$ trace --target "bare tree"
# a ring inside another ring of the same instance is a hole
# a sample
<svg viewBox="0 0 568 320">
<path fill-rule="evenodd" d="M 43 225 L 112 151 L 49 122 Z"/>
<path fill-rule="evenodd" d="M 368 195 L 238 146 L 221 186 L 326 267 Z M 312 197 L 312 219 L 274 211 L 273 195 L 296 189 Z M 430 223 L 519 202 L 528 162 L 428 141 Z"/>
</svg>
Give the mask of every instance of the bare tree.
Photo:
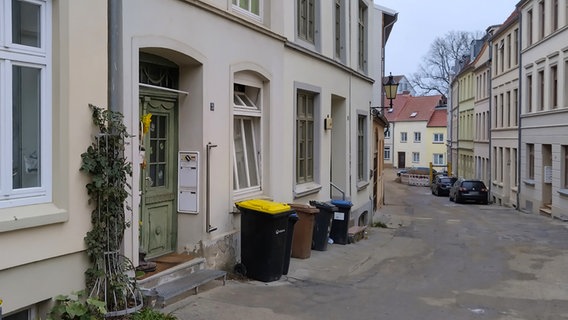
<svg viewBox="0 0 568 320">
<path fill-rule="evenodd" d="M 414 87 L 420 89 L 423 94 L 428 94 L 433 91 L 447 96 L 452 75 L 460 70 L 454 70 L 456 65 L 462 65 L 468 62 L 472 42 L 479 33 L 460 31 L 449 31 L 446 35 L 435 39 L 423 61 L 419 66 L 418 71 L 411 75 L 409 80 Z"/>
</svg>

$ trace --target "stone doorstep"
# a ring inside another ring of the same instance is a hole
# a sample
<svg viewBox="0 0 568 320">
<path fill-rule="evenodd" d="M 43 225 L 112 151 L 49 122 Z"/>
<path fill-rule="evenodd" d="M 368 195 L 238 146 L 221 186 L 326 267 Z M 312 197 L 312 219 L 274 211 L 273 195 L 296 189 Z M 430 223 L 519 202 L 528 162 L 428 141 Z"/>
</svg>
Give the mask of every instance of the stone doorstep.
<svg viewBox="0 0 568 320">
<path fill-rule="evenodd" d="M 205 285 L 213 280 L 222 279 L 225 286 L 226 272 L 218 270 L 205 270 L 205 258 L 195 258 L 191 260 L 153 275 L 147 278 L 138 281 L 138 285 L 144 296 L 144 305 L 154 308 L 162 308 L 183 298 L 188 296 L 193 293 L 197 294 L 200 287 Z"/>
<path fill-rule="evenodd" d="M 190 295 L 193 289 L 194 294 L 198 294 L 200 287 L 214 280 L 222 280 L 224 286 L 226 282 L 226 272 L 219 270 L 199 270 L 197 271 L 172 281 L 161 284 L 149 290 L 145 291 L 145 296 L 147 299 L 149 305 L 155 308 L 164 308 L 165 306 L 178 301 Z"/>
<path fill-rule="evenodd" d="M 205 258 L 194 258 L 189 261 L 185 262 L 152 275 L 149 277 L 137 281 L 140 288 L 145 289 L 150 289 L 164 283 L 169 282 L 195 272 L 199 270 L 205 269 Z"/>
<path fill-rule="evenodd" d="M 348 229 L 348 242 L 351 243 L 357 242 L 365 238 L 365 233 L 367 226 L 353 226 Z"/>
</svg>

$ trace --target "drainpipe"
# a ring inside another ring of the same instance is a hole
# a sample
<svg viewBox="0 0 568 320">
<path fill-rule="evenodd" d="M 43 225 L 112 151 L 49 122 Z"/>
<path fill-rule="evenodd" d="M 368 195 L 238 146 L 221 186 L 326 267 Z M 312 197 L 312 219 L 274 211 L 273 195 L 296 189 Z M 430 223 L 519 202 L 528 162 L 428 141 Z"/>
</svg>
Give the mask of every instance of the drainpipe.
<svg viewBox="0 0 568 320">
<path fill-rule="evenodd" d="M 386 44 L 387 40 L 385 35 L 385 31 L 390 27 L 394 25 L 398 20 L 398 11 L 394 16 L 394 20 L 390 23 L 383 27 L 382 32 L 382 36 L 383 44 L 381 49 L 382 53 L 381 80 L 381 97 L 380 106 L 383 106 L 384 102 L 385 94 L 384 90 L 383 81 L 385 75 L 386 55 Z M 394 130 L 394 122 L 392 123 L 391 140 L 391 161 L 393 168 L 395 163 L 394 158 Z M 384 162 L 384 143 L 383 146 L 383 154 L 378 156 L 383 158 L 383 164 Z M 384 113 L 383 109 L 381 109 L 382 114 L 386 117 Z M 382 14 L 383 22 L 384 20 L 384 11 Z M 384 201 L 384 191 L 383 193 L 383 203 Z M 387 131 L 389 129 L 387 126 Z M 390 127 L 390 121 L 389 124 Z"/>
<path fill-rule="evenodd" d="M 108 0 L 107 10 L 108 16 L 108 108 L 113 111 L 123 112 L 122 103 L 122 98 L 123 94 L 122 87 L 122 59 L 121 55 L 122 49 L 122 0 Z"/>
<path fill-rule="evenodd" d="M 520 10 L 518 17 L 519 21 L 519 30 L 518 53 L 518 72 L 519 72 L 517 96 L 518 108 L 517 107 L 518 117 L 517 125 L 518 131 L 518 136 L 517 159 L 517 198 L 516 196 L 517 211 L 520 211 L 520 207 L 521 181 L 521 141 L 522 136 L 521 131 L 522 126 L 521 125 L 522 117 L 521 119 L 522 109 L 522 99 L 520 98 L 522 91 L 522 56 L 521 52 L 522 48 L 522 15 Z"/>
<path fill-rule="evenodd" d="M 456 177 L 459 177 L 459 163 L 460 159 L 459 157 L 460 133 L 459 129 L 460 119 L 460 109 L 459 111 L 460 103 L 460 83 L 458 78 L 457 85 L 457 99 L 456 120 L 456 158 L 457 158 L 455 162 Z"/>
<path fill-rule="evenodd" d="M 488 63 L 489 73 L 488 81 L 489 103 L 488 102 L 489 110 L 488 116 L 489 128 L 489 147 L 488 156 L 489 162 L 488 164 L 489 168 L 488 195 L 491 200 L 492 194 L 492 127 L 491 129 L 492 123 L 492 103 L 493 99 L 492 94 L 492 64 L 493 42 L 489 40 L 489 59 Z"/>
</svg>

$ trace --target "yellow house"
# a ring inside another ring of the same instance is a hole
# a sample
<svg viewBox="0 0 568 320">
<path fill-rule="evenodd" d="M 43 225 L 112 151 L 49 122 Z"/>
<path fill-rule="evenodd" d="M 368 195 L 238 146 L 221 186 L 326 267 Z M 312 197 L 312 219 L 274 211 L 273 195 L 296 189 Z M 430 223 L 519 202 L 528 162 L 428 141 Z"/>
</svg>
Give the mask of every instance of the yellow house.
<svg viewBox="0 0 568 320">
<path fill-rule="evenodd" d="M 431 155 L 430 159 L 425 159 L 432 163 L 434 169 L 438 171 L 447 171 L 447 148 L 446 144 L 447 132 L 447 110 L 446 105 L 435 108 L 427 124 L 426 129 L 425 143 L 426 147 L 426 156 Z"/>
</svg>

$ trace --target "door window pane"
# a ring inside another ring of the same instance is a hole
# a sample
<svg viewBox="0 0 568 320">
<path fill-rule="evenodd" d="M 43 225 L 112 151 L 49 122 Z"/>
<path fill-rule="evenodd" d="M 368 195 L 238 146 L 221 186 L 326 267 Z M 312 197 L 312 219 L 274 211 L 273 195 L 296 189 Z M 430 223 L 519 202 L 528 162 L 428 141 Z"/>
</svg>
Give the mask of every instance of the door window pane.
<svg viewBox="0 0 568 320">
<path fill-rule="evenodd" d="M 152 121 L 150 127 L 150 153 L 149 172 L 153 187 L 166 186 L 167 180 L 167 167 L 168 129 L 167 125 L 168 117 L 163 115 L 154 115 L 152 117 Z"/>
</svg>

